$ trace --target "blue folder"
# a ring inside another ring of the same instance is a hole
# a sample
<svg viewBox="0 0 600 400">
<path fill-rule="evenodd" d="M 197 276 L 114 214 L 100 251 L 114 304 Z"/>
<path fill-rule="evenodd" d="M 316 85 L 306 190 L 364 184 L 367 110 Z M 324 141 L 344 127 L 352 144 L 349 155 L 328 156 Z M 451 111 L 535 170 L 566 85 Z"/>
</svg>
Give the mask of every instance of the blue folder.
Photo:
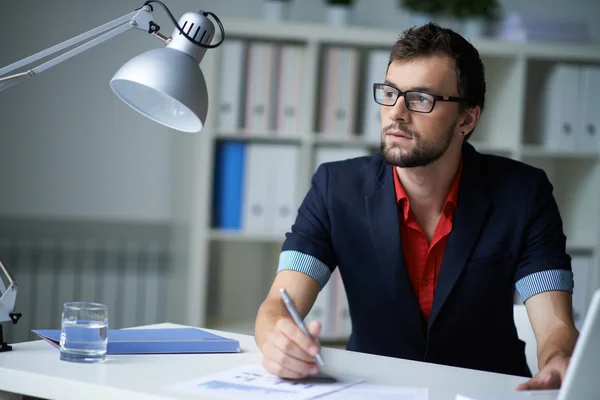
<svg viewBox="0 0 600 400">
<path fill-rule="evenodd" d="M 238 340 L 223 337 L 195 328 L 153 328 L 151 329 L 138 329 L 108 330 L 107 354 L 117 355 L 122 354 L 174 354 L 197 353 L 236 353 L 241 351 Z M 33 330 L 31 331 L 54 346 L 59 348 L 61 330 Z"/>
<path fill-rule="evenodd" d="M 236 230 L 240 229 L 242 224 L 242 214 L 244 183 L 244 174 L 246 143 L 232 141 L 219 142 L 217 146 L 214 175 L 213 210 L 213 218 L 212 225 L 217 228 Z"/>
</svg>

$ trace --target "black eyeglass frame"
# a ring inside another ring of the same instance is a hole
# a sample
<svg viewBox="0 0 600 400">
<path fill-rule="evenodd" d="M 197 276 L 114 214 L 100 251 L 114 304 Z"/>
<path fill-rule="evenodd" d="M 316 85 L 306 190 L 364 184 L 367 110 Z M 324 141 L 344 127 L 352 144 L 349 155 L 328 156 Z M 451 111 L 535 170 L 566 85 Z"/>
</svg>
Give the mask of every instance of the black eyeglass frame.
<svg viewBox="0 0 600 400">
<path fill-rule="evenodd" d="M 421 90 L 412 90 L 402 91 L 396 87 L 392 85 L 385 83 L 373 83 L 373 97 L 375 102 L 380 105 L 385 106 L 391 107 L 395 106 L 399 98 L 402 97 L 404 98 L 405 105 L 408 110 L 413 112 L 424 113 L 431 113 L 433 110 L 437 101 L 452 102 L 463 102 L 466 100 L 464 98 L 452 96 L 444 96 Z M 429 111 L 421 111 L 410 108 L 406 94 L 409 93 L 417 93 L 426 94 L 433 97 L 433 103 Z M 377 102 L 376 93 L 377 88 L 382 86 L 389 87 L 394 89 L 398 91 L 398 95 L 393 104 L 383 104 L 378 101 Z"/>
</svg>

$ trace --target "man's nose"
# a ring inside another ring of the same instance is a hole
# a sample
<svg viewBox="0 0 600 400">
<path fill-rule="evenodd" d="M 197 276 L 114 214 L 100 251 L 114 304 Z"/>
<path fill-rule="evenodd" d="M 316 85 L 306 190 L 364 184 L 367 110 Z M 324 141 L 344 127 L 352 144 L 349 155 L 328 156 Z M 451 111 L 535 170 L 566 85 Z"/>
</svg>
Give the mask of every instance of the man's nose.
<svg viewBox="0 0 600 400">
<path fill-rule="evenodd" d="M 407 108 L 405 103 L 405 99 L 403 95 L 400 95 L 397 99 L 395 105 L 391 107 L 389 115 L 390 119 L 395 120 L 405 120 L 410 116 L 410 112 Z"/>
</svg>

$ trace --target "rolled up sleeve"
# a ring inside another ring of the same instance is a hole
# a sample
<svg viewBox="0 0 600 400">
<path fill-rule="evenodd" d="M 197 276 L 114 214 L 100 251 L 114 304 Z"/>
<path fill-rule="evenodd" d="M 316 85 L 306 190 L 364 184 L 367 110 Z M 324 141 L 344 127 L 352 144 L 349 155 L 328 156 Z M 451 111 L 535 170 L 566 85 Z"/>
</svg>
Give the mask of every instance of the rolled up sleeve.
<svg viewBox="0 0 600 400">
<path fill-rule="evenodd" d="M 523 251 L 515 275 L 515 286 L 523 302 L 537 294 L 549 291 L 565 291 L 573 293 L 573 275 L 571 267 L 571 258 L 566 251 L 566 238 L 564 234 L 562 221 L 556 201 L 553 195 L 553 187 L 544 171 L 538 170 L 536 178 L 532 184 L 527 207 L 527 225 Z"/>
<path fill-rule="evenodd" d="M 310 188 L 300 205 L 296 219 L 282 246 L 278 267 L 277 271 L 294 270 L 307 274 L 316 280 L 322 289 L 329 279 L 338 262 L 337 257 L 332 247 L 330 221 L 327 206 L 327 194 L 328 174 L 326 164 L 322 164 L 313 175 Z"/>
</svg>

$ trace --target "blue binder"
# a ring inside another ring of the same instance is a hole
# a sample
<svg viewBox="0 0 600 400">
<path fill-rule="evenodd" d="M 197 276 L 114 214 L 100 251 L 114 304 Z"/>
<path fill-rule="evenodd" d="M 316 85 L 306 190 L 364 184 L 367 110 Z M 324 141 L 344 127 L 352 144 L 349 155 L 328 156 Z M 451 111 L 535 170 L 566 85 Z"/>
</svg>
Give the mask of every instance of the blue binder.
<svg viewBox="0 0 600 400">
<path fill-rule="evenodd" d="M 246 147 L 245 143 L 233 141 L 224 141 L 217 144 L 214 177 L 213 210 L 213 226 L 217 228 L 237 230 L 241 228 L 242 218 L 242 209 L 244 182 L 245 151 Z"/>
<path fill-rule="evenodd" d="M 159 329 L 138 329 L 108 330 L 107 354 L 117 355 L 130 354 L 174 354 L 197 353 L 236 353 L 241 352 L 239 342 L 233 339 L 223 337 L 195 328 L 163 328 Z M 59 348 L 61 330 L 33 330 L 31 331 L 54 346 Z"/>
</svg>

